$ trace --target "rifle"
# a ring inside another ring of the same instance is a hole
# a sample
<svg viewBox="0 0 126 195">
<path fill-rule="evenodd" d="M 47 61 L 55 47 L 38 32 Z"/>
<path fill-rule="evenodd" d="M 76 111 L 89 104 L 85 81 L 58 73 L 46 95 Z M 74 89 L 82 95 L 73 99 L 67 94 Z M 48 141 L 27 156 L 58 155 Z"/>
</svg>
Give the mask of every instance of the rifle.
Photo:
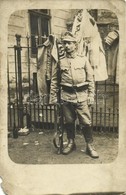
<svg viewBox="0 0 126 195">
<path fill-rule="evenodd" d="M 64 131 L 63 116 L 63 102 L 61 100 L 61 88 L 60 84 L 61 78 L 60 63 L 60 60 L 59 63 L 57 65 L 57 79 L 58 83 L 57 81 L 58 84 L 57 99 L 58 100 L 57 107 L 58 124 L 57 127 L 55 135 L 54 133 L 53 143 L 55 147 L 55 148 L 59 149 L 57 151 L 58 154 L 62 154 L 63 146 L 63 135 Z M 60 59 L 64 58 L 64 50 L 62 45 L 57 41 L 56 43 L 58 52 L 58 59 Z"/>
<path fill-rule="evenodd" d="M 62 103 L 58 103 L 60 104 L 57 104 L 57 108 L 58 122 L 57 128 L 53 138 L 53 143 L 55 147 L 56 149 L 57 147 L 57 154 L 62 154 L 63 146 L 63 131 L 64 133 L 63 124 L 63 114 L 62 107 Z"/>
</svg>

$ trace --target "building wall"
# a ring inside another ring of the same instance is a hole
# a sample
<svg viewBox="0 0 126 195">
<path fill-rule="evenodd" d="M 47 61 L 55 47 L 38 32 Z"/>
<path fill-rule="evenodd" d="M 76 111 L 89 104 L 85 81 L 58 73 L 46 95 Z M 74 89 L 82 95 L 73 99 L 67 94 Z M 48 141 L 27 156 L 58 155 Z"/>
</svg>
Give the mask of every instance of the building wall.
<svg viewBox="0 0 126 195">
<path fill-rule="evenodd" d="M 19 34 L 23 37 L 25 37 L 28 31 L 28 25 L 27 23 L 28 19 L 27 15 L 27 11 L 23 10 L 22 11 L 18 11 L 13 13 L 10 17 L 9 21 L 8 22 L 8 44 L 9 48 L 11 45 L 13 48 L 14 44 L 16 44 L 15 38 L 15 34 Z M 25 42 L 25 39 L 22 39 L 23 43 Z"/>
<path fill-rule="evenodd" d="M 16 41 L 15 34 L 17 34 L 21 35 L 21 46 L 27 46 L 27 41 L 26 36 L 29 35 L 30 37 L 30 26 L 29 15 L 28 10 L 20 10 L 22 11 L 17 11 L 13 13 L 10 17 L 8 24 L 8 47 L 14 47 L 15 44 L 16 46 Z M 60 37 L 62 33 L 66 31 L 66 23 L 67 19 L 71 18 L 71 11 L 69 10 L 64 10 L 60 9 L 62 10 L 51 10 L 51 33 L 57 35 L 55 36 Z M 14 54 L 14 50 L 13 48 L 9 48 L 8 51 L 8 58 L 10 75 L 9 76 L 11 81 L 13 81 L 15 80 L 15 76 L 14 71 L 15 65 L 14 61 L 15 59 Z M 26 80 L 28 68 L 27 61 L 27 49 L 22 49 L 21 54 L 22 52 L 22 65 L 23 79 Z M 33 72 L 37 72 L 36 59 L 30 57 L 31 69 L 31 77 L 32 79 Z"/>
<path fill-rule="evenodd" d="M 21 46 L 26 46 L 27 42 L 26 37 L 28 33 L 29 35 L 29 24 L 28 11 L 22 10 L 23 11 L 18 11 L 13 13 L 10 17 L 9 21 L 8 22 L 8 48 L 9 46 L 8 53 L 8 54 L 9 72 L 10 70 L 9 78 L 11 82 L 15 81 L 15 72 L 14 74 L 15 66 L 15 59 L 14 48 L 13 48 L 16 43 L 16 39 L 15 35 L 17 34 L 21 35 Z M 21 54 L 22 52 L 22 72 L 27 72 L 27 53 L 26 49 L 22 49 Z M 23 76 L 24 78 L 24 75 Z"/>
<path fill-rule="evenodd" d="M 61 37 L 61 33 L 62 35 L 67 29 L 66 23 L 68 19 L 70 19 L 72 17 L 72 13 L 71 10 L 65 10 L 62 9 L 58 10 L 51 10 L 52 19 L 51 20 L 51 33 L 56 35 L 57 37 Z"/>
<path fill-rule="evenodd" d="M 20 34 L 22 36 L 22 40 L 21 40 L 22 45 L 25 45 L 26 43 L 26 39 L 27 34 L 30 35 L 30 31 L 29 16 L 28 10 L 21 10 L 23 11 L 18 11 L 13 13 L 10 17 L 8 24 L 8 46 L 10 47 L 15 45 L 13 44 L 16 44 L 15 38 L 15 34 Z M 66 22 L 72 15 L 71 10 L 64 10 L 60 9 L 62 10 L 51 10 L 51 33 L 57 35 L 55 36 L 60 37 L 62 33 L 66 31 Z"/>
<path fill-rule="evenodd" d="M 31 34 L 30 33 L 30 23 L 28 10 L 20 10 L 22 11 L 17 11 L 13 13 L 10 17 L 8 24 L 8 47 L 13 47 L 8 49 L 8 61 L 10 74 L 9 75 L 9 79 L 12 83 L 15 82 L 15 72 L 14 74 L 15 64 L 14 50 L 13 48 L 15 44 L 16 46 L 16 41 L 15 34 L 20 34 L 22 38 L 21 39 L 21 46 L 27 46 L 27 41 L 26 36 Z M 61 35 L 67 30 L 67 26 L 66 23 L 70 22 L 68 21 L 73 21 L 75 15 L 77 11 L 76 9 L 72 10 L 65 10 L 61 9 L 57 10 L 52 8 L 51 13 L 51 33 L 56 35 L 57 37 L 61 37 Z M 99 24 L 100 22 L 99 29 L 102 37 L 104 38 L 108 32 L 114 28 L 118 28 L 118 20 L 116 16 L 116 15 L 108 10 L 98 10 L 97 13 L 97 20 Z M 27 47 L 26 49 L 22 49 L 22 64 L 23 80 L 27 80 L 28 74 L 28 62 L 27 64 L 28 59 L 27 52 Z M 33 76 L 33 72 L 37 72 L 37 68 L 36 59 L 30 57 L 31 69 L 31 84 L 32 82 Z M 110 25 L 107 24 L 109 23 Z"/>
</svg>

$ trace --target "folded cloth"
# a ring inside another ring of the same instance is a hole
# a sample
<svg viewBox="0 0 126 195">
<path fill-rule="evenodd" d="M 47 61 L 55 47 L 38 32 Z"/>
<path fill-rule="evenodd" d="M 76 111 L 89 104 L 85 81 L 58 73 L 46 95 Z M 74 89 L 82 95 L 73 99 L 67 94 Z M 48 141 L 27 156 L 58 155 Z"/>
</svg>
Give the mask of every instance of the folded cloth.
<svg viewBox="0 0 126 195">
<path fill-rule="evenodd" d="M 94 75 L 95 81 L 103 81 L 107 79 L 108 78 L 106 61 L 104 48 L 103 47 L 101 38 L 96 22 L 92 16 L 90 15 L 86 9 L 82 10 L 80 10 L 75 17 L 72 29 L 72 33 L 75 34 L 78 44 L 78 49 L 77 51 L 79 55 L 86 55 L 88 58 L 94 71 Z"/>
<path fill-rule="evenodd" d="M 27 127 L 23 127 L 25 128 L 21 128 L 18 132 L 18 135 L 28 135 L 29 133 L 29 129 Z"/>
<path fill-rule="evenodd" d="M 119 34 L 117 30 L 115 30 L 110 32 L 109 32 L 107 36 L 106 38 L 105 36 L 105 43 L 109 44 L 107 45 L 112 45 L 115 40 L 119 38 Z"/>
</svg>

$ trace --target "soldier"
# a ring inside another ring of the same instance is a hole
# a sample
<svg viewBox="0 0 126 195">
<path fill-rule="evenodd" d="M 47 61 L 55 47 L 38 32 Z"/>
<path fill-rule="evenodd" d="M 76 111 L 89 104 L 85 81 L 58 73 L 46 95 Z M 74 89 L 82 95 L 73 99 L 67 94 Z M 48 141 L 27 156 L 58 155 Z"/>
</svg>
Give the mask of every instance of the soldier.
<svg viewBox="0 0 126 195">
<path fill-rule="evenodd" d="M 94 82 L 93 71 L 91 66 L 86 56 L 79 56 L 76 51 L 77 46 L 77 42 L 75 37 L 74 36 L 71 32 L 66 32 L 63 39 L 64 48 L 65 48 L 66 55 L 65 59 L 61 60 L 60 63 L 60 74 L 61 80 L 60 84 L 61 88 L 61 99 L 63 102 L 63 113 L 65 118 L 66 124 L 66 131 L 68 140 L 68 144 L 67 145 L 63 150 L 62 154 L 66 155 L 70 153 L 76 149 L 75 138 L 75 121 L 78 116 L 80 127 L 81 125 L 82 132 L 86 142 L 86 153 L 93 158 L 97 158 L 99 157 L 93 145 L 92 129 L 91 124 L 91 117 L 89 109 L 89 107 L 94 101 Z M 51 103 L 55 103 L 56 86 L 57 88 L 56 73 L 52 74 L 51 89 Z"/>
</svg>

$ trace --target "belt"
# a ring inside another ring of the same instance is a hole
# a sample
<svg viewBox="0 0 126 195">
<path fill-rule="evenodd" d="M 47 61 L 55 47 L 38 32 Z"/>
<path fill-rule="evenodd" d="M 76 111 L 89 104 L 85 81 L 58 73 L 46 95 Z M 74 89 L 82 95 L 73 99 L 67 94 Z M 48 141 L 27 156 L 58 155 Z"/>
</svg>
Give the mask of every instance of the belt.
<svg viewBox="0 0 126 195">
<path fill-rule="evenodd" d="M 73 86 L 68 86 L 62 85 L 62 89 L 67 92 L 71 92 L 70 93 L 78 91 L 76 92 L 79 92 L 80 90 L 80 92 L 88 89 L 88 85 L 80 86 L 81 87 Z"/>
</svg>

